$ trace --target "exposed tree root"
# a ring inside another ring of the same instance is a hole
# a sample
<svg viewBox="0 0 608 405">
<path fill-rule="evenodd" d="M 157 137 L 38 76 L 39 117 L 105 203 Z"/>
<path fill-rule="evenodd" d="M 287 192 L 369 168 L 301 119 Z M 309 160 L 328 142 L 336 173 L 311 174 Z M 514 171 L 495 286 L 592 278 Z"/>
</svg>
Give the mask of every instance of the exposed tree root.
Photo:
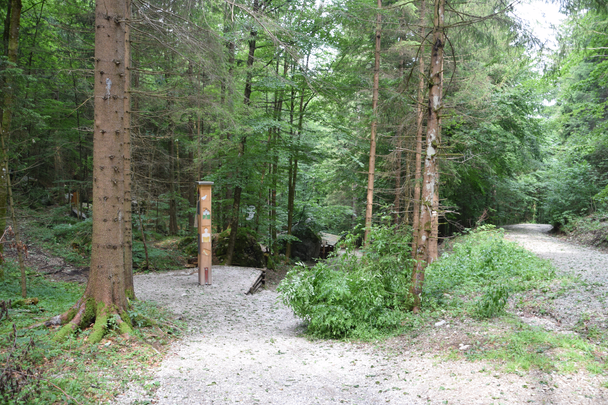
<svg viewBox="0 0 608 405">
<path fill-rule="evenodd" d="M 60 322 L 63 326 L 52 339 L 56 341 L 62 341 L 68 336 L 74 333 L 79 329 L 84 329 L 93 323 L 92 332 L 89 337 L 88 342 L 94 344 L 100 342 L 107 332 L 110 323 L 115 323 L 121 334 L 132 334 L 133 330 L 129 316 L 125 311 L 119 314 L 116 309 L 108 307 L 102 302 L 96 302 L 91 297 L 85 300 L 81 298 L 76 304 L 63 314 L 58 317 Z M 55 316 L 49 323 L 57 318 Z"/>
</svg>

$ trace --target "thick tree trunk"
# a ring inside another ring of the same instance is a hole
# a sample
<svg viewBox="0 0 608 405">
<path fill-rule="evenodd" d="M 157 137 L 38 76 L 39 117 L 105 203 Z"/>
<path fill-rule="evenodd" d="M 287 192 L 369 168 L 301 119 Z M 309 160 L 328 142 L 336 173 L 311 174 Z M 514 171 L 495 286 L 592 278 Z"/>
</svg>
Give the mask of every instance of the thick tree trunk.
<svg viewBox="0 0 608 405">
<path fill-rule="evenodd" d="M 412 222 L 413 235 L 412 238 L 412 257 L 416 258 L 416 250 L 420 219 L 420 199 L 422 179 L 422 161 L 421 163 L 422 149 L 423 119 L 424 113 L 423 106 L 425 82 L 424 72 L 425 70 L 424 60 L 425 22 L 425 0 L 422 0 L 420 10 L 420 38 L 421 42 L 419 56 L 419 83 L 417 100 L 416 141 L 415 164 L 414 187 L 414 200 Z"/>
<path fill-rule="evenodd" d="M 369 234 L 372 224 L 374 185 L 375 169 L 376 147 L 376 135 L 377 123 L 379 83 L 380 61 L 382 18 L 380 11 L 382 8 L 382 0 L 378 0 L 377 5 L 379 11 L 377 15 L 376 25 L 375 46 L 375 59 L 372 98 L 372 116 L 370 142 L 369 168 L 368 175 L 367 200 L 365 222 L 365 231 L 364 242 L 366 246 L 369 242 Z"/>
<path fill-rule="evenodd" d="M 1 114 L 0 131 L 2 162 L 0 177 L 0 224 L 1 228 L 0 231 L 4 231 L 6 224 L 6 206 L 7 196 L 10 205 L 13 228 L 18 256 L 18 260 L 21 276 L 21 294 L 23 298 L 27 298 L 27 285 L 26 272 L 23 254 L 25 246 L 21 243 L 19 230 L 17 225 L 10 176 L 8 155 L 10 128 L 14 102 L 14 81 L 9 74 L 3 87 L 5 93 L 3 106 Z M 6 53 L 8 62 L 16 66 L 18 61 L 18 49 L 19 41 L 20 21 L 22 6 L 21 0 L 12 0 L 9 4 L 9 12 L 7 15 L 8 26 L 6 42 Z M 3 267 L 0 271 L 0 278 L 4 278 Z"/>
<path fill-rule="evenodd" d="M 431 87 L 429 93 L 428 116 L 426 140 L 426 151 L 423 180 L 422 197 L 420 208 L 420 221 L 418 229 L 418 240 L 416 250 L 416 262 L 412 277 L 412 286 L 411 290 L 414 297 L 414 312 L 418 311 L 420 307 L 420 297 L 424 280 L 426 266 L 436 260 L 436 252 L 433 248 L 432 237 L 436 238 L 436 231 L 432 228 L 437 226 L 438 206 L 438 199 L 439 173 L 437 161 L 437 156 L 441 140 L 441 128 L 440 115 L 442 107 L 442 88 L 443 52 L 445 44 L 444 25 L 444 8 L 445 0 L 435 0 L 434 27 L 431 62 Z"/>
<path fill-rule="evenodd" d="M 131 56 L 130 31 L 129 20 L 131 16 L 131 6 L 132 0 L 126 0 L 125 29 L 125 78 L 124 115 L 124 173 L 125 190 L 124 193 L 124 243 L 123 241 L 124 256 L 125 291 L 128 298 L 134 299 L 135 295 L 133 277 L 132 240 L 132 189 L 131 152 L 131 98 L 130 87 L 131 75 L 130 71 L 131 65 Z"/>
<path fill-rule="evenodd" d="M 96 0 L 95 69 L 94 105 L 95 109 L 94 124 L 93 195 L 93 224 L 90 274 L 83 297 L 68 311 L 62 317 L 67 323 L 54 338 L 60 340 L 80 327 L 87 327 L 94 318 L 95 322 L 94 330 L 89 338 L 89 342 L 99 342 L 105 333 L 109 317 L 115 313 L 121 332 L 126 333 L 131 331 L 130 323 L 127 313 L 128 304 L 125 288 L 124 237 L 125 231 L 125 174 L 124 163 L 126 150 L 124 146 L 125 128 L 125 99 L 126 81 L 125 44 L 127 5 L 125 0 Z"/>
<path fill-rule="evenodd" d="M 13 80 L 11 74 L 5 76 L 5 81 L 2 85 L 2 93 L 4 93 L 2 109 L 0 111 L 0 137 L 2 141 L 1 159 L 3 163 L 0 173 L 0 232 L 3 232 L 6 227 L 6 215 L 8 191 L 9 185 L 8 180 L 8 149 L 9 145 L 8 140 L 10 133 L 14 101 Z M 20 23 L 22 4 L 21 0 L 10 0 L 7 12 L 4 36 L 5 54 L 9 63 L 16 66 L 18 61 L 18 52 Z M 0 244 L 0 252 L 3 252 L 3 244 Z"/>
</svg>

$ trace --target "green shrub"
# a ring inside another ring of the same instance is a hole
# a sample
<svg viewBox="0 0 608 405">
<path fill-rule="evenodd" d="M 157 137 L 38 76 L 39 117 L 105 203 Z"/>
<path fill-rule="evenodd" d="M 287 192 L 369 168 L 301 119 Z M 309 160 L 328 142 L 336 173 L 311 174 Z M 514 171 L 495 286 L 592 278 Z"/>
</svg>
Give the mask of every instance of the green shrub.
<svg viewBox="0 0 608 405">
<path fill-rule="evenodd" d="M 431 307 L 435 305 L 441 306 L 460 305 L 461 299 L 485 293 L 483 297 L 477 301 L 473 310 L 474 314 L 484 317 L 493 316 L 501 312 L 510 293 L 524 291 L 540 287 L 555 277 L 555 272 L 549 261 L 540 259 L 517 244 L 504 239 L 504 231 L 495 229 L 491 226 L 484 226 L 459 239 L 453 246 L 453 251 L 445 254 L 438 260 L 427 267 L 426 280 L 423 291 L 423 304 Z"/>
<path fill-rule="evenodd" d="M 368 338 L 383 334 L 393 333 L 399 329 L 406 313 L 410 310 L 412 302 L 409 287 L 412 264 L 409 245 L 410 233 L 391 227 L 374 227 L 370 234 L 370 244 L 362 257 L 358 257 L 354 248 L 355 235 L 349 235 L 345 238 L 346 254 L 339 256 L 335 256 L 326 262 L 320 262 L 310 269 L 301 263 L 288 273 L 277 289 L 284 303 L 293 309 L 296 315 L 307 321 L 308 332 L 314 336 L 328 338 L 341 338 L 345 337 Z"/>
<path fill-rule="evenodd" d="M 264 254 L 258 242 L 259 238 L 256 232 L 250 228 L 242 227 L 238 227 L 232 260 L 232 265 L 248 267 L 264 267 L 265 263 Z M 225 262 L 229 244 L 230 228 L 219 234 L 217 238 L 213 240 L 213 255 L 221 262 Z"/>
</svg>

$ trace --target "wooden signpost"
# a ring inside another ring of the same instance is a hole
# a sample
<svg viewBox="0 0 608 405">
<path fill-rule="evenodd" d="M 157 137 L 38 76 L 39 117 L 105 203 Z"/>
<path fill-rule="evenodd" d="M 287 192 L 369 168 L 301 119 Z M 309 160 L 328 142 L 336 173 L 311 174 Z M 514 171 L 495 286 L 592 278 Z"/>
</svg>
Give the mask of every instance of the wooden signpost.
<svg viewBox="0 0 608 405">
<path fill-rule="evenodd" d="M 198 276 L 198 281 L 200 285 L 212 285 L 212 222 L 211 217 L 212 187 L 214 183 L 209 181 L 199 181 L 197 184 L 197 207 L 198 243 L 198 263 L 199 267 Z"/>
</svg>

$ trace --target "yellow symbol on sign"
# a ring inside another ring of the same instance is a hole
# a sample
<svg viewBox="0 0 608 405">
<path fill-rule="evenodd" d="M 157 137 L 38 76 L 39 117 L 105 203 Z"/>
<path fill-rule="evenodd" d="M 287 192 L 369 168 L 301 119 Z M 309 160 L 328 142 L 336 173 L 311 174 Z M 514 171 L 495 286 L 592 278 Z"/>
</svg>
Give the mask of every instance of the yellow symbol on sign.
<svg viewBox="0 0 608 405">
<path fill-rule="evenodd" d="M 206 227 L 205 229 L 204 227 L 204 233 L 200 236 L 202 236 L 202 242 L 204 243 L 212 241 L 210 239 L 211 235 Z"/>
</svg>

